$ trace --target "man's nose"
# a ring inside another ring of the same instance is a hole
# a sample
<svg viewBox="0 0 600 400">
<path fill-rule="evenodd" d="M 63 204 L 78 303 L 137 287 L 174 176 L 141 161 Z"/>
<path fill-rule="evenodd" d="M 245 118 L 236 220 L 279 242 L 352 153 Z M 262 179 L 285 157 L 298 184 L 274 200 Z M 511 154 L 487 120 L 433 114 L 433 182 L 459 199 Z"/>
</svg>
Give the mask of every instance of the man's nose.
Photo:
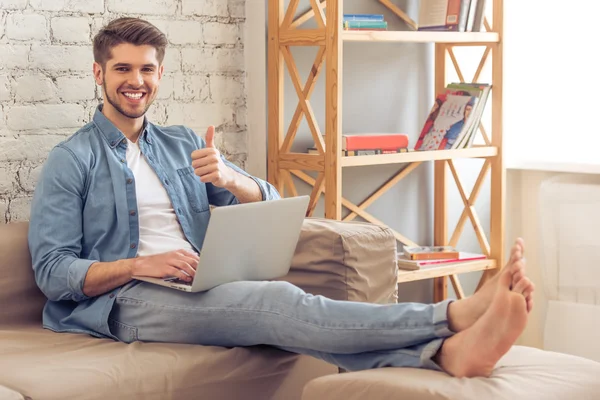
<svg viewBox="0 0 600 400">
<path fill-rule="evenodd" d="M 137 71 L 132 71 L 132 72 L 129 77 L 128 82 L 130 85 L 137 88 L 143 85 L 143 78 L 141 73 Z"/>
</svg>

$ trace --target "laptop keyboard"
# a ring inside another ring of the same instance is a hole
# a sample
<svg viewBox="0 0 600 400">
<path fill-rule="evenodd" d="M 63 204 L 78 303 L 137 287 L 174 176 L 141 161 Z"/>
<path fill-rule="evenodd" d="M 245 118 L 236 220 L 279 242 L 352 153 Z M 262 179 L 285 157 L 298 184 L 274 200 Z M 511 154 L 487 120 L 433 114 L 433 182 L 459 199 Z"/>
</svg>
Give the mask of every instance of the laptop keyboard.
<svg viewBox="0 0 600 400">
<path fill-rule="evenodd" d="M 164 281 L 167 282 L 174 283 L 187 286 L 192 286 L 192 282 L 185 281 L 177 278 L 165 278 Z"/>
</svg>

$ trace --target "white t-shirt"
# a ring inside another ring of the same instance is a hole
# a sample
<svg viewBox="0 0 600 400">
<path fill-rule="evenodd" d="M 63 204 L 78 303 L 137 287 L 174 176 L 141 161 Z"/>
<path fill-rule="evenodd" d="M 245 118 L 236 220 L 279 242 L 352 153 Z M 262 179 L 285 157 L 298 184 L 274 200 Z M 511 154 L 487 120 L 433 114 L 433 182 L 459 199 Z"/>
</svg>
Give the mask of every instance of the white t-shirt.
<svg viewBox="0 0 600 400">
<path fill-rule="evenodd" d="M 171 201 L 166 190 L 140 150 L 139 145 L 127 139 L 128 145 L 126 155 L 127 164 L 134 175 L 138 210 L 139 234 L 138 256 L 145 256 L 182 249 L 195 253 L 194 249 L 186 239 L 177 218 Z"/>
</svg>

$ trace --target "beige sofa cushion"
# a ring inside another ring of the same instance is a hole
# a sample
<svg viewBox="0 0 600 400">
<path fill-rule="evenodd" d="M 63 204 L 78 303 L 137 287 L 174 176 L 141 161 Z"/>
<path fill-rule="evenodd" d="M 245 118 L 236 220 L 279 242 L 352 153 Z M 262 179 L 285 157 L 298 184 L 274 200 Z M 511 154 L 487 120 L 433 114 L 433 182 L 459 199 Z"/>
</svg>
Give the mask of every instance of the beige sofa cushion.
<svg viewBox="0 0 600 400">
<path fill-rule="evenodd" d="M 13 390 L 6 387 L 0 385 L 0 399 L 5 400 L 25 400 L 25 399 L 20 393 L 13 391 Z"/>
<path fill-rule="evenodd" d="M 322 377 L 312 381 L 305 387 L 302 400 L 326 399 L 331 400 L 398 399 L 423 400 L 523 400 L 543 399 L 564 400 L 600 400 L 600 364 L 583 358 L 526 347 L 514 346 L 498 363 L 491 378 L 460 379 L 451 377 L 445 373 L 428 370 L 393 368 L 345 373 L 339 375 Z"/>
<path fill-rule="evenodd" d="M 130 345 L 80 334 L 55 333 L 47 330 L 32 327 L 16 330 L 0 329 L 0 385 L 5 385 L 33 399 L 55 400 L 76 399 L 138 399 L 142 400 L 165 399 L 193 399 L 197 398 L 214 399 L 258 398 L 290 400 L 299 399 L 304 385 L 313 378 L 337 372 L 337 368 L 315 359 L 261 346 L 250 348 L 229 348 L 174 344 L 150 343 L 135 342 Z"/>
<path fill-rule="evenodd" d="M 396 240 L 390 228 L 359 222 L 343 222 L 317 218 L 305 218 L 289 275 L 281 279 L 290 282 L 313 294 L 320 294 L 333 299 L 378 303 L 397 302 L 397 285 Z"/>
<path fill-rule="evenodd" d="M 27 242 L 28 223 L 23 222 L 4 225 L 0 225 L 0 326 L 28 324 L 34 323 L 41 324 L 42 314 L 42 309 L 46 299 L 37 286 L 34 280 L 33 271 L 31 267 L 31 260 Z"/>
</svg>

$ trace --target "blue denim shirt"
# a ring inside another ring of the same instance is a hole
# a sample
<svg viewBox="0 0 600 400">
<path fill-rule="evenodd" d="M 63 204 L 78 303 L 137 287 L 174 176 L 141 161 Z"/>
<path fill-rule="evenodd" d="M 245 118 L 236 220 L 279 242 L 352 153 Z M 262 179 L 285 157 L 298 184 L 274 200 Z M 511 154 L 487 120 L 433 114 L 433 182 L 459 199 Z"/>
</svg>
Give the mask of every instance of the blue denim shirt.
<svg viewBox="0 0 600 400">
<path fill-rule="evenodd" d="M 108 262 L 136 257 L 139 235 L 139 226 L 134 177 L 126 162 L 127 143 L 123 134 L 103 115 L 99 106 L 91 122 L 51 150 L 37 184 L 31 208 L 30 225 L 28 238 L 36 282 L 48 299 L 43 312 L 43 326 L 54 331 L 87 333 L 99 337 L 113 337 L 109 330 L 107 320 L 119 288 L 93 298 L 87 297 L 82 290 L 87 271 L 93 262 Z M 194 150 L 205 147 L 205 141 L 191 130 L 183 126 L 160 127 L 146 121 L 139 139 L 140 149 L 166 189 L 186 238 L 197 251 L 201 250 L 210 216 L 209 204 L 219 206 L 235 204 L 239 201 L 229 191 L 200 181 L 191 165 L 191 154 Z M 265 201 L 280 198 L 274 187 L 263 180 L 253 177 L 223 158 L 226 164 L 238 172 L 255 180 L 259 186 Z"/>
</svg>

